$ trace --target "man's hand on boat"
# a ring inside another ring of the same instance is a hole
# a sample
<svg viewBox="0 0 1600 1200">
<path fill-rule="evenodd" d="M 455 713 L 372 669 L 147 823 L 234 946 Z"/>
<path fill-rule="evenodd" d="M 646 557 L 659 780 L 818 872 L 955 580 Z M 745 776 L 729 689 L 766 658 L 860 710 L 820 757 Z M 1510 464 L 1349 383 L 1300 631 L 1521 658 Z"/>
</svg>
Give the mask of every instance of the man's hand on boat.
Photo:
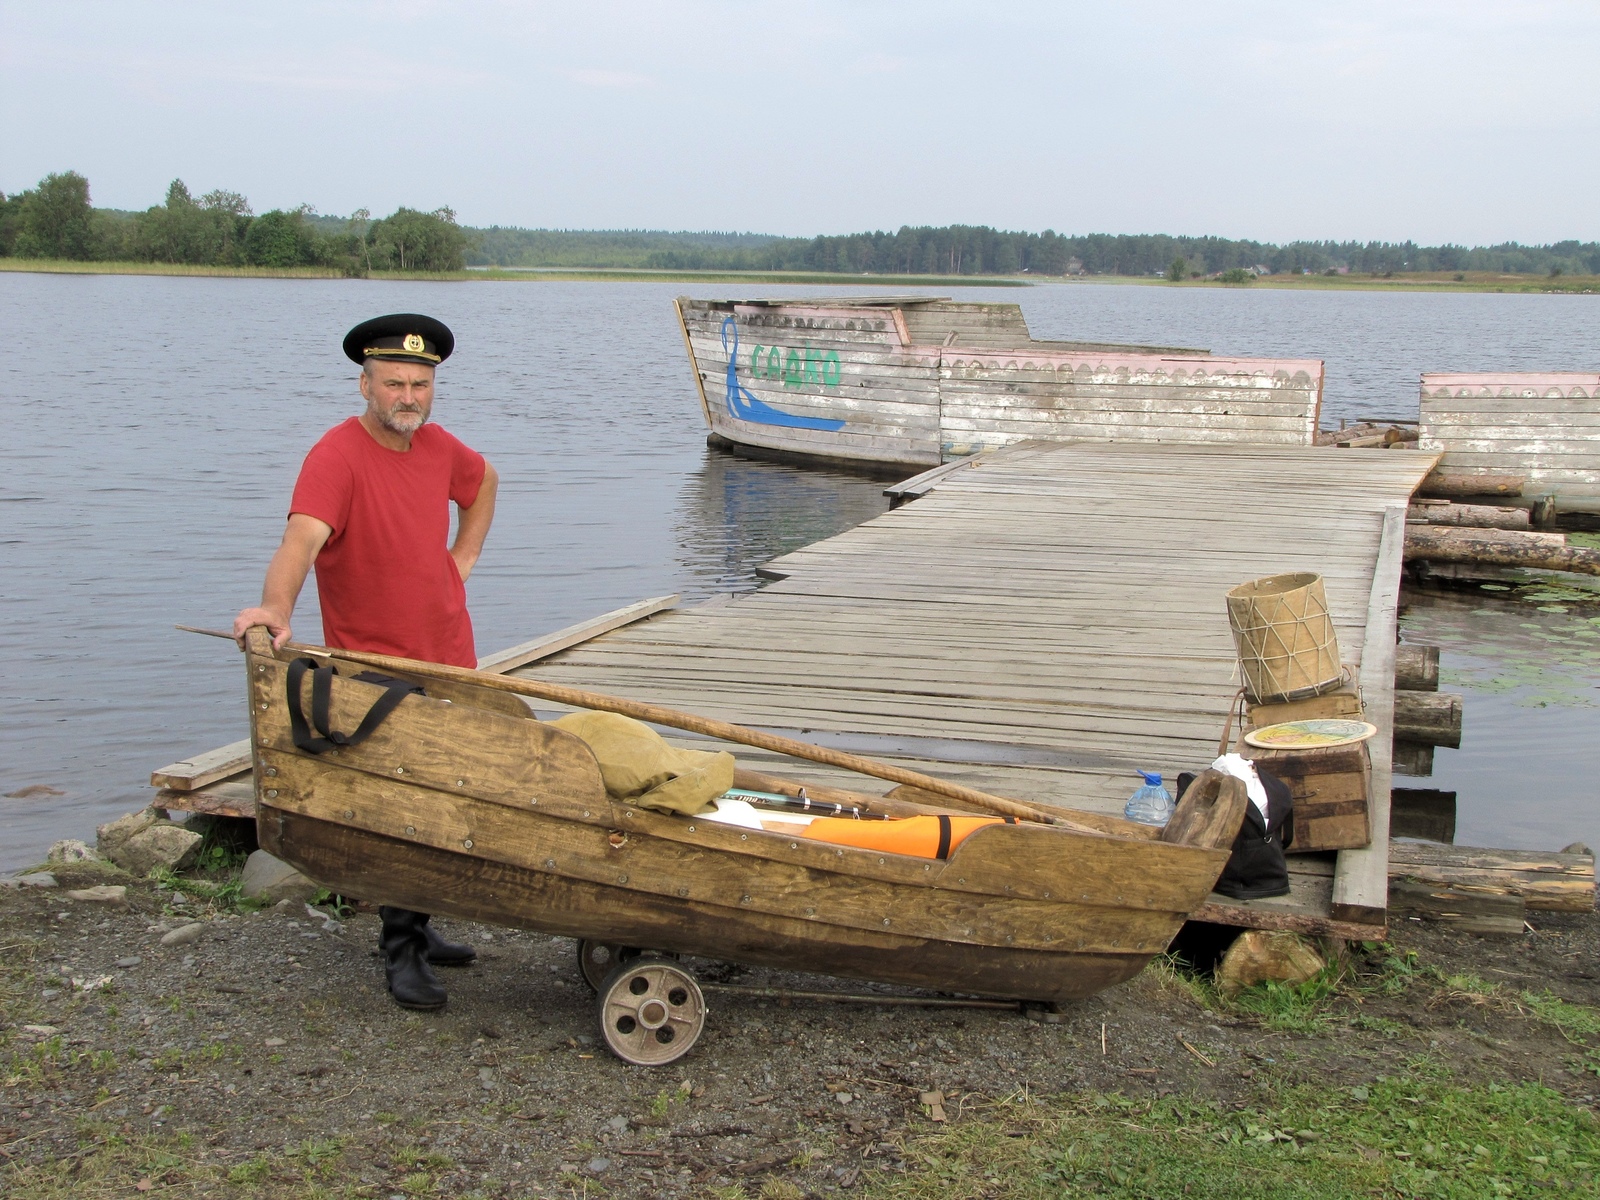
<svg viewBox="0 0 1600 1200">
<path fill-rule="evenodd" d="M 272 636 L 274 648 L 279 650 L 291 637 L 290 621 L 297 599 L 314 562 L 332 532 L 332 527 L 320 520 L 303 513 L 295 512 L 289 515 L 282 541 L 268 567 L 260 606 L 244 609 L 235 619 L 233 633 L 242 650 L 245 634 L 254 626 L 265 626 Z"/>
<path fill-rule="evenodd" d="M 243 610 L 235 619 L 233 629 L 234 637 L 240 648 L 244 649 L 246 633 L 252 628 L 258 626 L 264 626 L 272 636 L 274 649 L 279 649 L 290 640 L 292 633 L 289 623 L 282 616 L 265 608 L 257 607 Z"/>
</svg>

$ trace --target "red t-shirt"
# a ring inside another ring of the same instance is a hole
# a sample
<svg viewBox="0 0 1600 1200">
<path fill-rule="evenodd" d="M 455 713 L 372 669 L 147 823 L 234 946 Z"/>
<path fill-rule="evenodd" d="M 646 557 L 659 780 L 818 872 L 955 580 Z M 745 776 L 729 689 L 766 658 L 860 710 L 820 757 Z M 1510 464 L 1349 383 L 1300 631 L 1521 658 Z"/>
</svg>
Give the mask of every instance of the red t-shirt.
<svg viewBox="0 0 1600 1200">
<path fill-rule="evenodd" d="M 294 490 L 290 509 L 326 522 L 333 529 L 315 562 L 325 641 L 331 647 L 382 653 L 457 666 L 476 667 L 477 659 L 463 580 L 448 550 L 451 502 L 467 508 L 475 501 L 485 472 L 485 458 L 436 425 L 426 424 L 414 433 L 408 453 L 384 448 L 352 417 L 326 433 L 306 456 Z"/>
</svg>

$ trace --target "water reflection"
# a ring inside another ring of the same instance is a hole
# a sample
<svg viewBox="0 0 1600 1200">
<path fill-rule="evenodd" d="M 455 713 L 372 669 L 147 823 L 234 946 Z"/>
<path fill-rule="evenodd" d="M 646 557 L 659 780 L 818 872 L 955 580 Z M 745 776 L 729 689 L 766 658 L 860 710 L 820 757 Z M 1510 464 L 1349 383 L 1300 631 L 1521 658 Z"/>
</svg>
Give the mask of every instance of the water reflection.
<svg viewBox="0 0 1600 1200">
<path fill-rule="evenodd" d="M 1600 810 L 1594 802 L 1600 771 L 1600 723 L 1595 714 L 1600 700 L 1600 618 L 1593 604 L 1563 612 L 1541 610 L 1532 604 L 1494 598 L 1495 592 L 1408 588 L 1400 623 L 1404 640 L 1441 646 L 1441 689 L 1461 692 L 1464 698 L 1462 747 L 1436 749 L 1432 779 L 1425 785 L 1397 777 L 1397 784 L 1455 790 L 1458 798 L 1458 844 L 1553 850 L 1575 841 L 1600 846 Z"/>
<path fill-rule="evenodd" d="M 684 574 L 709 592 L 746 592 L 759 585 L 754 570 L 768 560 L 840 533 L 888 510 L 882 483 L 861 476 L 748 459 L 708 449 L 703 468 L 686 479 L 675 532 L 680 550 L 678 561 Z"/>
</svg>

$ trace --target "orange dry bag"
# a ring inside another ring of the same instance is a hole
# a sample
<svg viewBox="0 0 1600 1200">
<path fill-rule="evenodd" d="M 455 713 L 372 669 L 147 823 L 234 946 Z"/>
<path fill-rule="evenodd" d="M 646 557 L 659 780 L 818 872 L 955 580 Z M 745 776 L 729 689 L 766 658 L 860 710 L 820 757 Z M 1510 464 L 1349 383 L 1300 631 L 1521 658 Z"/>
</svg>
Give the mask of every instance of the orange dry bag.
<svg viewBox="0 0 1600 1200">
<path fill-rule="evenodd" d="M 1013 818 L 954 816 L 940 814 L 874 821 L 839 818 L 818 818 L 797 832 L 802 836 L 830 843 L 924 858 L 945 860 L 965 838 L 981 827 L 1001 823 L 1015 823 Z"/>
</svg>

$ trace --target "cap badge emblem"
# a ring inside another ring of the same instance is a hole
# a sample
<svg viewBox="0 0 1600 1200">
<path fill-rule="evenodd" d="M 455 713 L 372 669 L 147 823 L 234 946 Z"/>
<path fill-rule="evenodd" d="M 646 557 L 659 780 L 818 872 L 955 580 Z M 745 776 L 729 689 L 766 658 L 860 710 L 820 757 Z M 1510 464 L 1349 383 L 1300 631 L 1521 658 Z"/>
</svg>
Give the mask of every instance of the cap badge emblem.
<svg viewBox="0 0 1600 1200">
<path fill-rule="evenodd" d="M 408 352 L 413 353 L 421 353 L 425 347 L 424 339 L 419 335 L 414 333 L 405 335 L 403 342 L 403 349 Z"/>
</svg>

